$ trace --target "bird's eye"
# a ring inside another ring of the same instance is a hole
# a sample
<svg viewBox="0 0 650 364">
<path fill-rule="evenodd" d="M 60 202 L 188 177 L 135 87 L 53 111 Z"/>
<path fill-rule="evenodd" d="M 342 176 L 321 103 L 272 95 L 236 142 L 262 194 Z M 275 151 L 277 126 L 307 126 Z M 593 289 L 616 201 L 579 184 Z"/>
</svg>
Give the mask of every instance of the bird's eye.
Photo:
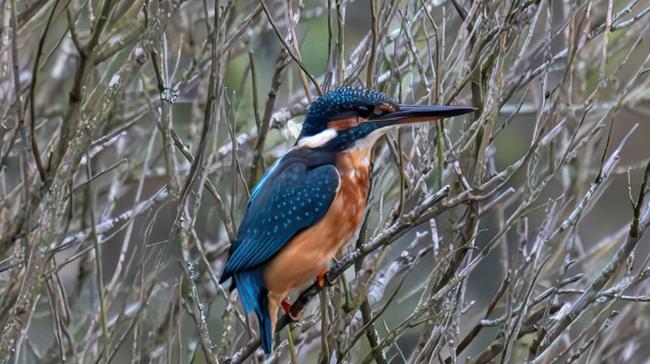
<svg viewBox="0 0 650 364">
<path fill-rule="evenodd" d="M 374 111 L 374 108 L 371 109 L 371 108 L 365 105 L 361 105 L 357 107 L 357 114 L 360 116 L 364 118 L 368 118 Z"/>
</svg>

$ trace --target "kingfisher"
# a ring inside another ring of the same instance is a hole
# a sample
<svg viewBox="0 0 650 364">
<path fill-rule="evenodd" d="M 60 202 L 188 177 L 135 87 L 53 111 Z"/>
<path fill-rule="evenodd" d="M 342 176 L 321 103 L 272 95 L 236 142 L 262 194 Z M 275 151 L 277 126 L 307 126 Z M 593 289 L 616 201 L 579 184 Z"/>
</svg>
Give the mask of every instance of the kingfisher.
<svg viewBox="0 0 650 364">
<path fill-rule="evenodd" d="M 246 316 L 253 312 L 257 316 L 262 349 L 267 353 L 272 352 L 273 338 L 279 308 L 290 314 L 291 306 L 287 298 L 291 292 L 315 280 L 320 287 L 325 286 L 329 263 L 345 244 L 354 238 L 364 218 L 370 185 L 372 148 L 378 139 L 393 127 L 419 122 L 431 121 L 473 112 L 475 108 L 461 106 L 402 105 L 381 92 L 360 87 L 347 86 L 325 93 L 311 103 L 296 144 L 270 167 L 253 189 L 220 279 L 221 283 L 232 277 L 231 289 L 237 288 Z"/>
</svg>

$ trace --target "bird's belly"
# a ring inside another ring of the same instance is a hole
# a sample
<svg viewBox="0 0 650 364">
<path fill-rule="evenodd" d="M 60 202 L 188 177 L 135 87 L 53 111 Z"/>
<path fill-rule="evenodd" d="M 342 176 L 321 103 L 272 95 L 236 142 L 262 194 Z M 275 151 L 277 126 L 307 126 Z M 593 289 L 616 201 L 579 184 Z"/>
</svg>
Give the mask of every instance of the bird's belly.
<svg viewBox="0 0 650 364">
<path fill-rule="evenodd" d="M 345 244 L 355 237 L 365 214 L 365 209 L 368 191 L 369 166 L 365 168 L 358 168 L 351 173 L 347 169 L 338 168 L 341 175 L 341 186 L 327 213 L 317 224 L 300 232 L 272 259 L 265 269 L 264 274 L 265 285 L 270 294 L 277 297 L 286 297 L 290 291 L 313 281 L 320 272 L 327 267 L 328 263 Z"/>
</svg>

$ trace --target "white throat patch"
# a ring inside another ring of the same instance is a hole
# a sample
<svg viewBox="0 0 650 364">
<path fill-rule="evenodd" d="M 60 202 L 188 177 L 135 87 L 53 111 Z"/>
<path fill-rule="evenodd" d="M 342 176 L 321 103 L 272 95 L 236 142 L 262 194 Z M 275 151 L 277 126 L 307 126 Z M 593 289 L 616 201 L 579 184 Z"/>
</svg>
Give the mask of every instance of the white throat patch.
<svg viewBox="0 0 650 364">
<path fill-rule="evenodd" d="M 335 138 L 337 135 L 337 130 L 329 128 L 315 135 L 303 138 L 297 142 L 296 148 L 300 149 L 305 147 L 310 148 L 317 148 L 323 146 L 328 142 Z"/>
<path fill-rule="evenodd" d="M 387 133 L 391 129 L 393 129 L 392 125 L 391 127 L 387 127 L 375 130 L 366 136 L 366 137 L 356 141 L 353 146 L 353 148 L 362 149 L 368 149 L 373 147 L 376 142 L 380 139 L 380 137 Z"/>
</svg>

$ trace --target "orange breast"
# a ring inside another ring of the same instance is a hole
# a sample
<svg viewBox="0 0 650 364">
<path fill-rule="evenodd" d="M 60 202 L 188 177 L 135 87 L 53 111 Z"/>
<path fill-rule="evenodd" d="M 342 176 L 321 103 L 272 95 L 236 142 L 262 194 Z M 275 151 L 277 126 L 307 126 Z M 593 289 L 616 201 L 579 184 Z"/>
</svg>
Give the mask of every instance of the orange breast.
<svg viewBox="0 0 650 364">
<path fill-rule="evenodd" d="M 289 292 L 307 283 L 313 282 L 319 272 L 323 270 L 341 247 L 354 238 L 365 213 L 369 185 L 370 163 L 370 149 L 357 149 L 341 154 L 337 160 L 337 168 L 341 178 L 340 187 L 333 202 L 325 216 L 318 223 L 295 236 L 274 258 L 266 267 L 264 273 L 265 286 L 269 291 L 269 299 L 274 300 L 281 299 L 287 296 Z"/>
</svg>

